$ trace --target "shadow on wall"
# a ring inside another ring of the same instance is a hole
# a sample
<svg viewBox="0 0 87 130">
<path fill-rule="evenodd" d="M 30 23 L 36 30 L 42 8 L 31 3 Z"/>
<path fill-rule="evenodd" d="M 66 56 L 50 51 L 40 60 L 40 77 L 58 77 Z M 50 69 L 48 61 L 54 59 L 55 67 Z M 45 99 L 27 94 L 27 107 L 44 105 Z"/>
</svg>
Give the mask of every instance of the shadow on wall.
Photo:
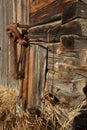
<svg viewBox="0 0 87 130">
<path fill-rule="evenodd" d="M 73 123 L 73 129 L 71 130 L 87 130 L 87 102 L 86 105 L 82 106 L 80 113 L 81 111 L 81 114 L 80 114 L 74 118 Z M 83 91 L 86 96 L 86 101 L 87 99 L 87 84 L 83 89 Z"/>
</svg>

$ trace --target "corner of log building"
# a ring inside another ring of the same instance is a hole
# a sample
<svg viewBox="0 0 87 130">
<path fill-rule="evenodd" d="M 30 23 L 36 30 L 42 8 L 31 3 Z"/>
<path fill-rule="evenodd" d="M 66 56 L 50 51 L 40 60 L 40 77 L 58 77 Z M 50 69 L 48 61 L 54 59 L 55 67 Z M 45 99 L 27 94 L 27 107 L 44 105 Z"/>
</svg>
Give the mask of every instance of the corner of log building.
<svg viewBox="0 0 87 130">
<path fill-rule="evenodd" d="M 53 127 L 55 125 L 55 130 L 87 130 L 87 0 L 42 0 L 44 1 L 38 0 L 29 0 L 25 1 L 19 0 L 9 0 L 0 0 L 0 16 L 2 20 L 0 22 L 1 27 L 0 32 L 1 35 L 0 40 L 0 84 L 5 86 L 12 87 L 19 92 L 19 98 L 22 99 L 22 104 L 24 109 L 30 109 L 28 110 L 36 109 L 40 110 L 43 114 L 49 113 L 47 119 L 49 115 L 49 126 L 51 123 L 52 129 L 49 127 L 47 127 L 47 130 L 54 130 Z M 10 41 L 7 37 L 5 27 L 12 22 L 11 28 L 7 28 L 8 34 L 10 31 Z M 57 122 L 53 124 L 52 120 L 54 120 L 54 117 Z M 5 7 L 6 3 L 9 6 Z M 53 112 L 55 113 L 53 116 Z"/>
</svg>

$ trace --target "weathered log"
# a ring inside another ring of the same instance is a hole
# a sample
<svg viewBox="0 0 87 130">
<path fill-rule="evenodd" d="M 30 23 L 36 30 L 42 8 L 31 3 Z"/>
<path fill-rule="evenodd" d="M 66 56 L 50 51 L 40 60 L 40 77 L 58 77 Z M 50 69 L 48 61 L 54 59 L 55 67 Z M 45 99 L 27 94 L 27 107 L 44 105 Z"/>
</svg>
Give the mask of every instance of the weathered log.
<svg viewBox="0 0 87 130">
<path fill-rule="evenodd" d="M 23 82 L 23 109 L 25 110 L 27 108 L 28 98 L 28 81 L 29 67 L 29 55 L 30 51 L 29 53 L 30 49 L 29 47 L 27 48 L 26 49 L 26 53 L 25 66 L 25 76 Z"/>
<path fill-rule="evenodd" d="M 60 80 L 56 80 L 54 79 L 53 83 L 52 80 L 47 80 L 48 84 L 48 86 L 49 86 L 53 87 L 54 93 L 56 93 L 57 95 L 58 91 L 62 90 L 61 91 L 65 94 L 64 95 L 75 97 L 73 96 L 76 96 L 76 94 L 72 92 L 76 89 L 79 93 L 80 96 L 80 94 L 84 95 L 83 88 L 85 87 L 86 83 L 86 82 L 85 78 L 81 78 L 83 79 L 72 80 L 74 81 L 70 83 L 68 82 L 64 82 L 66 83 L 62 82 L 58 81 Z"/>
<path fill-rule="evenodd" d="M 59 1 L 55 0 L 49 0 L 47 1 L 38 1 L 40 2 L 35 1 L 30 3 L 30 26 L 34 26 L 36 25 L 45 23 L 54 21 L 55 20 L 61 19 L 61 15 L 63 10 L 66 8 L 67 4 L 71 4 L 73 2 L 77 0 L 57 0 Z"/>
<path fill-rule="evenodd" d="M 61 42 L 63 45 L 61 49 L 65 49 L 74 50 L 79 50 L 86 49 L 87 47 L 87 37 L 82 37 L 71 35 L 72 36 L 68 35 L 63 36 L 65 35 L 61 36 Z"/>
<path fill-rule="evenodd" d="M 85 94 L 84 96 L 83 88 L 84 88 L 86 84 L 86 80 L 85 78 L 75 79 L 77 80 L 72 80 L 72 82 L 69 82 L 68 79 L 66 83 L 64 80 L 59 80 L 58 76 L 56 81 L 54 77 L 54 81 L 51 80 L 49 76 L 47 80 L 46 80 L 48 88 L 49 88 L 49 92 L 53 92 L 59 100 L 60 104 L 64 104 L 68 106 L 69 107 L 77 106 L 84 98 L 85 100 Z"/>
<path fill-rule="evenodd" d="M 58 62 L 59 63 L 64 63 L 72 65 L 76 65 L 76 66 L 80 65 L 80 60 L 78 58 L 74 57 L 69 57 L 65 56 L 63 57 L 61 56 L 55 57 L 55 54 L 48 57 L 48 64 L 50 64 L 54 65 Z"/>
<path fill-rule="evenodd" d="M 53 64 L 48 64 L 48 66 L 47 66 L 49 71 L 50 71 L 54 74 L 55 74 L 60 78 L 64 78 L 69 80 L 78 78 L 78 74 L 79 72 L 82 73 L 86 73 L 87 71 L 87 67 L 85 66 L 75 66 L 63 63 L 59 63 L 57 62 L 56 64 L 52 65 Z"/>
<path fill-rule="evenodd" d="M 72 19 L 79 18 L 87 18 L 87 4 L 82 1 L 77 1 L 73 3 L 67 6 L 67 7 L 64 11 L 62 17 L 62 24 L 66 23 L 72 20 Z"/>
<path fill-rule="evenodd" d="M 48 43 L 52 42 L 50 43 L 59 42 L 60 40 L 60 36 L 63 35 L 76 35 L 83 36 L 87 36 L 87 28 L 86 30 L 87 26 L 87 19 L 84 19 L 78 18 L 76 19 L 71 21 L 63 25 L 61 25 L 61 21 L 53 22 L 49 24 L 44 24 L 39 26 L 33 27 L 29 29 L 29 34 L 28 36 L 31 42 L 43 42 Z"/>
<path fill-rule="evenodd" d="M 63 48 L 64 49 L 60 50 L 61 54 L 56 54 L 58 53 L 58 49 L 57 48 L 57 53 L 54 53 L 54 54 L 50 52 L 48 52 L 48 64 L 50 64 L 55 65 L 58 61 L 60 63 L 64 63 L 77 66 L 86 66 L 87 64 L 87 49 L 78 50 L 73 52 L 69 50 L 67 52 L 67 50 Z"/>
<path fill-rule="evenodd" d="M 59 37 L 59 35 L 65 35 L 63 34 L 68 35 L 73 35 L 71 34 L 76 35 L 83 36 L 87 36 L 87 28 L 86 30 L 87 26 L 87 19 L 83 18 L 78 18 L 76 19 L 71 21 L 67 23 L 62 25 L 60 31 L 57 36 Z"/>
</svg>

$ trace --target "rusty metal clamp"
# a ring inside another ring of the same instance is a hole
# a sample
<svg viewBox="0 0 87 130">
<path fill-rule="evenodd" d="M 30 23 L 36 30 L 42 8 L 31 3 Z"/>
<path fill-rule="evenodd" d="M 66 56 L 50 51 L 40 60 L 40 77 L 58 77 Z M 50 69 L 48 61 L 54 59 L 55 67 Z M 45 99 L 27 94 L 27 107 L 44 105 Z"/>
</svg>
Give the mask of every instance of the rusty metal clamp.
<svg viewBox="0 0 87 130">
<path fill-rule="evenodd" d="M 29 45 L 28 37 L 27 34 L 28 36 L 27 26 L 25 26 L 18 24 L 17 25 L 13 24 L 10 24 L 6 26 L 6 30 L 9 37 L 9 38 L 13 38 L 15 42 L 22 45 L 27 46 Z M 20 31 L 18 29 L 19 27 L 21 30 L 21 34 Z M 22 27 L 23 27 L 23 28 L 22 29 Z M 24 29 L 24 27 L 25 27 L 25 28 Z"/>
<path fill-rule="evenodd" d="M 25 54 L 24 55 L 25 51 L 25 48 L 29 46 L 30 44 L 29 45 L 28 34 L 28 30 L 27 32 L 28 25 L 24 25 L 20 24 L 16 23 L 18 24 L 9 24 L 6 26 L 6 30 L 9 38 L 10 39 L 10 43 L 12 48 L 14 67 L 15 69 L 14 72 L 15 70 L 14 74 L 14 78 L 17 79 L 23 79 L 24 77 L 24 70 L 22 66 L 22 68 L 19 72 L 19 68 L 20 60 L 22 64 L 22 60 Z M 18 54 L 17 49 L 17 44 L 21 45 L 22 50 L 22 54 L 20 54 L 20 57 L 18 61 L 18 59 L 17 55 L 18 56 L 17 52 Z M 20 32 L 19 30 L 20 28 Z"/>
</svg>

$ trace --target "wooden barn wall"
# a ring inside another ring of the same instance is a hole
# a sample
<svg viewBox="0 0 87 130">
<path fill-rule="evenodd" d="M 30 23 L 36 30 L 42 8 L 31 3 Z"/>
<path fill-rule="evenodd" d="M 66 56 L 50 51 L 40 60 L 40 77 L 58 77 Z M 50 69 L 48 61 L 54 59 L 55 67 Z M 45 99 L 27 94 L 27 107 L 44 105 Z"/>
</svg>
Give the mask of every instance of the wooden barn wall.
<svg viewBox="0 0 87 130">
<path fill-rule="evenodd" d="M 43 0 L 45 1 L 37 0 L 30 0 L 30 26 L 34 26 L 46 23 L 53 22 L 51 21 L 56 21 L 60 19 L 62 13 L 68 4 L 69 5 L 72 1 L 72 3 L 76 1 L 77 0 Z"/>
<path fill-rule="evenodd" d="M 13 71 L 12 56 L 10 52 L 10 48 L 11 49 L 9 45 L 10 45 L 9 42 L 6 32 L 5 27 L 6 29 L 6 24 L 14 22 L 17 22 L 25 24 L 29 24 L 29 1 L 27 0 L 0 0 L 0 20 L 1 18 L 0 23 L 0 84 L 6 86 L 13 87 L 17 87 L 18 82 L 14 80 L 13 77 Z"/>
<path fill-rule="evenodd" d="M 44 7 L 38 5 L 41 4 L 41 0 L 40 3 L 38 1 L 38 0 L 33 1 L 38 4 L 33 7 L 33 3 L 31 1 L 30 10 L 30 23 L 31 27 L 29 30 L 29 38 L 31 43 L 38 44 L 43 46 L 47 46 L 48 51 L 47 60 L 47 64 L 46 83 L 45 90 L 49 93 L 56 95 L 60 103 L 61 104 L 65 106 L 63 107 L 69 110 L 69 108 L 77 106 L 77 105 L 83 101 L 87 95 L 84 91 L 84 89 L 87 89 L 87 43 L 86 45 L 87 37 L 87 4 L 86 0 L 56 0 L 49 4 Z M 38 6 L 39 8 L 33 12 L 32 9 L 36 6 Z M 56 17 L 56 19 L 51 17 L 50 16 L 50 15 Z M 57 17 L 58 15 L 62 16 L 61 17 Z M 66 5 L 66 7 L 63 6 Z"/>
</svg>

